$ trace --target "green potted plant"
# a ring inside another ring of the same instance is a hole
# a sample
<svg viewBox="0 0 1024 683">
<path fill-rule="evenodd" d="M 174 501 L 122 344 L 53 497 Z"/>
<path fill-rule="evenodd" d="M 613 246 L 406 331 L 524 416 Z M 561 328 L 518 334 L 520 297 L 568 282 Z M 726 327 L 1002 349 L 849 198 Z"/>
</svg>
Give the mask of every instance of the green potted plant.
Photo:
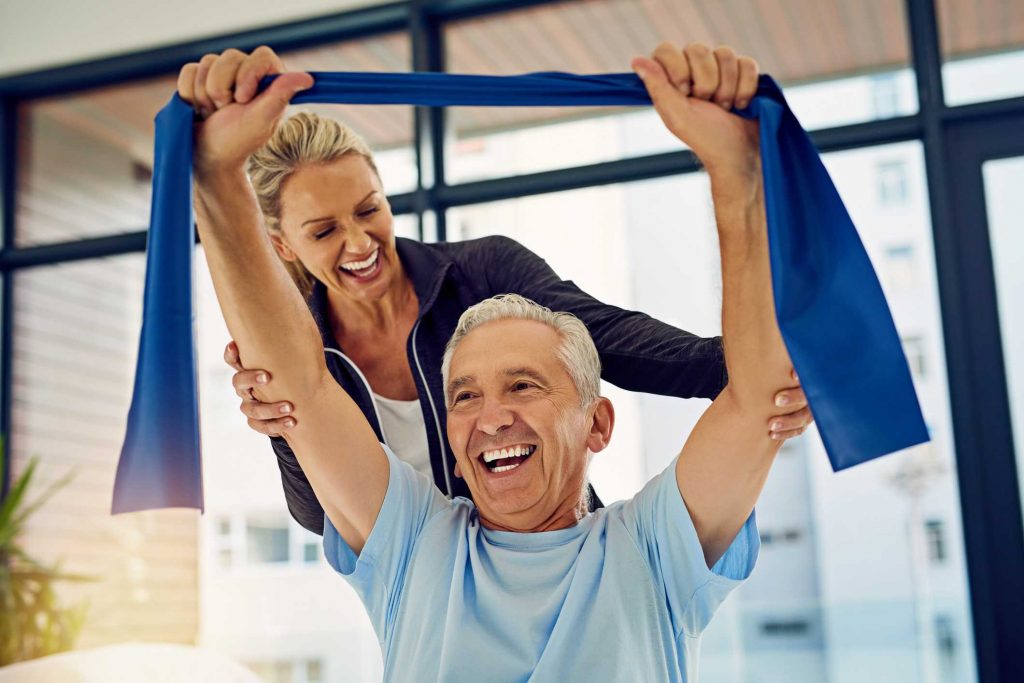
<svg viewBox="0 0 1024 683">
<path fill-rule="evenodd" d="M 29 556 L 19 543 L 19 535 L 26 521 L 48 500 L 72 479 L 72 471 L 51 485 L 35 499 L 29 501 L 27 494 L 38 464 L 38 458 L 33 458 L 0 503 L 0 666 L 70 650 L 85 620 L 86 604 L 69 607 L 61 606 L 54 585 L 59 581 L 88 581 L 90 577 L 62 572 L 58 564 L 47 566 Z M 0 441 L 0 473 L 6 465 L 3 445 Z"/>
</svg>

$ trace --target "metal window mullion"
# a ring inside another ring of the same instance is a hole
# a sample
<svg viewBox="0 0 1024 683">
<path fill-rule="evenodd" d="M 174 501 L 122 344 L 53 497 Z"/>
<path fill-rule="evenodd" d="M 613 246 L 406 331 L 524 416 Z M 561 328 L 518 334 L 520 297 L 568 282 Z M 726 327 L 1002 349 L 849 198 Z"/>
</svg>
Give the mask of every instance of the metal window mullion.
<svg viewBox="0 0 1024 683">
<path fill-rule="evenodd" d="M 973 226 L 959 225 L 952 197 L 963 191 L 964 173 L 980 175 L 980 161 L 971 168 L 957 167 L 951 149 L 953 121 L 963 115 L 945 106 L 942 76 L 942 58 L 935 0 L 906 0 L 907 22 L 919 101 L 927 185 L 931 215 L 954 440 L 977 669 L 979 683 L 995 683 L 1012 680 L 1011 672 L 1024 670 L 1024 651 L 1012 642 L 1017 615 L 1007 614 L 1008 606 L 1021 603 L 1021 590 L 1021 581 L 1001 581 L 1004 543 L 1022 543 L 1022 538 L 998 540 L 998 531 L 1007 525 L 993 513 L 997 508 L 990 494 L 997 479 L 1013 473 L 1013 464 L 1003 467 L 1005 445 L 996 445 L 1004 429 L 991 430 L 992 413 L 1006 413 L 997 409 L 1000 400 L 990 383 L 1004 384 L 1004 378 L 992 378 L 991 364 L 978 356 L 999 336 L 997 317 L 976 307 L 994 307 L 995 303 L 972 301 L 970 291 L 978 291 L 979 278 L 991 277 L 991 262 L 986 269 L 966 259 L 963 240 L 979 240 L 974 230 L 958 234 Z"/>
<path fill-rule="evenodd" d="M 435 240 L 442 241 L 447 238 L 446 215 L 436 204 L 435 192 L 445 186 L 444 147 L 445 137 L 445 107 L 418 107 L 414 111 L 414 140 L 417 163 L 418 181 L 415 197 L 416 210 L 419 224 L 420 239 L 423 241 L 425 213 L 432 210 L 435 220 Z M 426 2 L 417 0 L 412 3 L 409 18 L 409 27 L 412 44 L 413 72 L 445 72 L 445 65 L 443 39 L 441 24 L 430 12 Z"/>
</svg>

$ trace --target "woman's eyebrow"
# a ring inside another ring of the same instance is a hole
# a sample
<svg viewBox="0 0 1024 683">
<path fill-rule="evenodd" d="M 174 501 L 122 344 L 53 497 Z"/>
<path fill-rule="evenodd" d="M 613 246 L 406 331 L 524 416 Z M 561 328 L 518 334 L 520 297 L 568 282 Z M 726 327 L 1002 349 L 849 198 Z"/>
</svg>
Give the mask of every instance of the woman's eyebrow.
<svg viewBox="0 0 1024 683">
<path fill-rule="evenodd" d="M 304 221 L 299 227 L 303 229 L 306 225 L 332 220 L 333 216 L 327 216 L 325 217 L 315 218 Z M 371 190 L 364 198 L 357 202 L 356 207 L 358 207 L 368 201 L 372 196 L 378 192 L 377 190 Z"/>
</svg>

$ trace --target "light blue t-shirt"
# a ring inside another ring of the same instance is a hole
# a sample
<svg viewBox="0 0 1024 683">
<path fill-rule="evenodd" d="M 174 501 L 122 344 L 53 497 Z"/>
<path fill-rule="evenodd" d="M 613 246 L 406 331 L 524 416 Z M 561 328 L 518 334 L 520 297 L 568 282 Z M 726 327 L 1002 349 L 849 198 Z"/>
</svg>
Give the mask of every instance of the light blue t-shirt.
<svg viewBox="0 0 1024 683">
<path fill-rule="evenodd" d="M 751 574 L 760 546 L 753 513 L 713 570 L 708 569 L 693 525 L 676 484 L 675 462 L 633 498 L 594 512 L 569 529 L 535 533 L 492 531 L 481 526 L 474 503 L 464 498 L 446 499 L 431 482 L 385 448 L 391 466 L 387 493 L 372 532 L 358 558 L 325 518 L 324 548 L 329 564 L 352 584 L 367 609 L 382 648 L 385 681 L 503 682 L 508 681 L 695 681 L 700 636 L 727 595 Z"/>
</svg>

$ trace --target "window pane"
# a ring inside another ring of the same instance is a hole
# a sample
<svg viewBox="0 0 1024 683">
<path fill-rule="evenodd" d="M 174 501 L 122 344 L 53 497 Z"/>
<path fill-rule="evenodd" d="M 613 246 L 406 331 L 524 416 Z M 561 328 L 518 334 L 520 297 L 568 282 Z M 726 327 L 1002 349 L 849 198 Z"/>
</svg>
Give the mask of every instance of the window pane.
<svg viewBox="0 0 1024 683">
<path fill-rule="evenodd" d="M 27 246 L 142 230 L 148 226 L 153 146 L 153 117 L 163 107 L 176 89 L 176 74 L 67 95 L 35 100 L 21 105 L 19 112 L 18 186 L 15 244 Z M 343 120 L 364 137 L 373 149 L 388 193 L 406 192 L 416 185 L 415 157 L 412 150 L 412 107 L 303 105 L 307 109 Z M 282 54 L 287 68 L 313 70 L 408 71 L 411 61 L 408 36 L 393 34 Z"/>
<path fill-rule="evenodd" d="M 41 507 L 24 528 L 22 543 L 27 553 L 48 566 L 60 562 L 62 570 L 94 577 L 90 582 L 59 582 L 55 587 L 61 603 L 70 606 L 88 603 L 87 615 L 77 646 L 84 648 L 128 641 L 194 643 L 199 619 L 197 561 L 198 513 L 187 510 L 161 510 L 111 516 L 110 512 L 112 488 L 130 400 L 141 317 L 143 256 L 133 255 L 23 270 L 15 275 L 12 426 L 13 482 L 34 457 L 39 461 L 29 498 L 34 498 L 67 474 L 71 481 Z"/>
<path fill-rule="evenodd" d="M 930 443 L 834 475 L 819 438 L 813 432 L 787 443 L 778 457 L 758 508 L 758 520 L 765 543 L 754 576 L 723 607 L 703 640 L 702 681 L 783 681 L 800 683 L 972 681 L 976 679 L 957 484 L 945 373 L 937 370 L 945 365 L 921 145 L 907 143 L 830 155 L 825 159 L 881 276 L 900 333 L 917 357 L 914 379 L 933 438 Z M 449 226 L 456 237 L 467 238 L 497 233 L 512 236 L 547 259 L 560 275 L 607 302 L 644 311 L 687 330 L 706 335 L 718 333 L 721 296 L 717 247 L 706 175 L 691 175 L 530 197 L 451 210 Z M 598 493 L 606 502 L 632 495 L 645 481 L 670 463 L 706 403 L 627 393 L 606 385 L 604 389 L 617 407 L 616 433 L 609 449 L 594 459 L 590 476 Z M 879 192 L 885 168 L 900 167 L 899 200 Z M 929 559 L 941 550 L 942 562 Z"/>
<path fill-rule="evenodd" d="M 176 79 L 168 76 L 28 102 L 20 106 L 15 245 L 26 246 L 142 230 L 148 225 L 153 146 L 153 117 L 166 103 L 176 88 Z"/>
<path fill-rule="evenodd" d="M 727 44 L 756 58 L 765 71 L 787 86 L 787 98 L 806 128 L 819 128 L 914 113 L 917 109 L 916 92 L 908 60 L 903 4 L 875 0 L 853 4 L 839 0 L 764 3 L 751 0 L 653 0 L 641 3 L 630 0 L 572 0 L 456 22 L 445 30 L 448 71 L 461 73 L 510 74 L 552 70 L 579 73 L 626 72 L 632 56 L 648 53 L 661 41 Z M 456 141 L 449 151 L 449 182 L 514 175 L 680 149 L 680 142 L 663 130 L 651 108 L 485 108 L 459 107 L 448 110 Z"/>
<path fill-rule="evenodd" d="M 1024 156 L 985 162 L 982 167 L 985 186 L 990 245 L 993 256 L 1004 364 L 1006 368 L 1012 425 L 1022 501 L 1022 514 L 1024 514 L 1024 359 L 1020 356 L 1024 345 L 1024 234 L 1021 230 L 1020 216 L 1024 214 L 1024 202 L 1020 190 L 1024 183 Z"/>
<path fill-rule="evenodd" d="M 1024 78 L 1020 77 L 1024 69 L 1024 4 L 1016 0 L 978 0 L 970 3 L 959 0 L 937 0 L 937 8 L 943 57 L 943 80 L 946 102 L 952 105 L 1024 95 Z"/>
<path fill-rule="evenodd" d="M 264 521 L 248 520 L 246 526 L 247 550 L 247 560 L 250 565 L 255 565 L 267 563 L 280 563 L 287 562 L 289 558 L 288 537 L 288 530 L 286 522 L 282 519 L 278 523 Z"/>
<path fill-rule="evenodd" d="M 371 147 L 387 194 L 403 193 L 415 189 L 417 178 L 415 151 L 413 145 L 413 107 L 393 105 L 333 105 L 305 104 L 292 108 L 312 111 L 342 121 L 365 139 Z M 412 59 L 409 36 L 404 33 L 395 33 L 353 41 L 282 53 L 282 59 L 289 70 L 332 71 L 408 72 L 411 68 Z"/>
</svg>

